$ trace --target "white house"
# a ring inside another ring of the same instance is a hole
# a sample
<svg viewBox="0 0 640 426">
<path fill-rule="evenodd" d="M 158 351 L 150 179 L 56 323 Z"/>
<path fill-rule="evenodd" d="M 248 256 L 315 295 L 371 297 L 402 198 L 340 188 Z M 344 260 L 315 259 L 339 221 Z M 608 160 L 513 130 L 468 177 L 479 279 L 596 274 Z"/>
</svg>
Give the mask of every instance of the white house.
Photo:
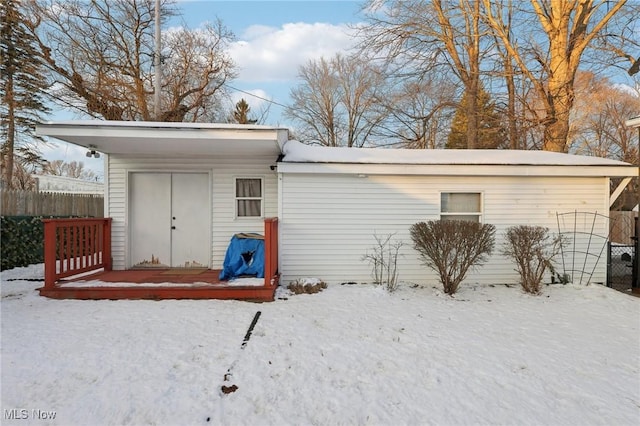
<svg viewBox="0 0 640 426">
<path fill-rule="evenodd" d="M 511 262 L 499 253 L 506 227 L 518 225 L 536 225 L 548 227 L 552 233 L 566 232 L 571 242 L 565 251 L 565 270 L 581 271 L 573 280 L 604 282 L 606 278 L 606 253 L 603 240 L 591 236 L 608 236 L 607 216 L 612 199 L 609 194 L 609 177 L 638 176 L 638 168 L 622 162 L 600 158 L 536 151 L 488 150 L 398 150 L 308 147 L 291 141 L 284 145 L 284 160 L 278 167 L 280 179 L 281 267 L 284 280 L 310 274 L 329 280 L 363 281 L 369 277 L 369 266 L 360 259 L 375 245 L 374 233 L 380 236 L 395 234 L 395 240 L 407 243 L 399 259 L 400 279 L 414 282 L 433 282 L 435 276 L 423 267 L 411 245 L 408 228 L 416 222 L 457 216 L 493 224 L 497 227 L 496 250 L 488 264 L 470 274 L 468 281 L 484 283 L 518 283 L 518 277 Z M 594 270 L 597 257 L 602 257 Z"/>
<path fill-rule="evenodd" d="M 126 269 L 141 265 L 220 267 L 231 235 L 240 232 L 261 232 L 263 217 L 279 217 L 279 270 L 284 283 L 302 276 L 317 276 L 329 282 L 370 281 L 370 266 L 361 259 L 375 244 L 374 236 L 392 234 L 396 240 L 405 242 L 399 261 L 400 280 L 419 283 L 435 283 L 435 275 L 423 267 L 409 239 L 409 227 L 416 222 L 455 216 L 491 223 L 497 227 L 497 247 L 489 263 L 468 276 L 469 282 L 492 283 L 515 283 L 519 280 L 512 264 L 499 253 L 504 230 L 511 225 L 544 225 L 555 233 L 559 228 L 576 230 L 575 251 L 594 250 L 584 235 L 609 233 L 606 217 L 610 204 L 622 188 L 610 196 L 609 177 L 638 177 L 638 168 L 615 160 L 536 151 L 480 150 L 412 150 L 309 147 L 288 139 L 287 129 L 244 125 L 90 121 L 80 122 L 43 123 L 36 128 L 39 133 L 105 153 L 105 216 L 112 217 L 112 245 L 113 269 Z M 604 282 L 607 262 L 602 261 L 588 272 L 591 282 Z M 593 223 L 575 212 L 597 214 Z M 572 212 L 570 227 L 559 213 Z M 584 262 L 585 256 L 573 257 L 572 264 Z M 595 264 L 593 257 L 585 257 L 589 267 Z"/>
</svg>

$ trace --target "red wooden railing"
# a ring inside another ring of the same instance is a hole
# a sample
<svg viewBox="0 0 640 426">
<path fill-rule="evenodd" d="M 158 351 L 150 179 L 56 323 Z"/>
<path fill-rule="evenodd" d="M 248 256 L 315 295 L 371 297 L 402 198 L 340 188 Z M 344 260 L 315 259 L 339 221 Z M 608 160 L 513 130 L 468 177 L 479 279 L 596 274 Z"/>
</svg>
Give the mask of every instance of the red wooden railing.
<svg viewBox="0 0 640 426">
<path fill-rule="evenodd" d="M 111 251 L 111 218 L 73 218 L 71 219 L 44 219 L 44 254 L 45 288 L 52 288 L 62 278 L 103 268 L 108 271 L 112 268 Z"/>
<path fill-rule="evenodd" d="M 264 222 L 265 230 L 265 237 L 264 241 L 265 245 L 265 286 L 271 286 L 279 284 L 278 283 L 278 218 L 266 218 Z"/>
</svg>

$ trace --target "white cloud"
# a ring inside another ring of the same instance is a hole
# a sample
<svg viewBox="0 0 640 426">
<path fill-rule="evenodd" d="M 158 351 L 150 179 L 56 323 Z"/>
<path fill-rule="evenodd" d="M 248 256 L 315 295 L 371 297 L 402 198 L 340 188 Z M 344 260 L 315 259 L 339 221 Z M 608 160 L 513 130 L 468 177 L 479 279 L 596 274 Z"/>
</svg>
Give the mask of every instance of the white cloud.
<svg viewBox="0 0 640 426">
<path fill-rule="evenodd" d="M 317 59 L 323 56 L 328 58 L 339 52 L 344 52 L 355 45 L 355 39 L 349 34 L 353 31 L 346 25 L 335 25 L 324 23 L 288 23 L 279 28 L 257 25 L 249 27 L 230 47 L 230 53 L 239 68 L 239 80 L 251 82 L 285 81 L 295 79 L 298 73 L 298 67 L 312 59 Z"/>
<path fill-rule="evenodd" d="M 260 89 L 255 89 L 251 90 L 245 90 L 246 93 L 235 91 L 230 94 L 231 101 L 233 107 L 239 101 L 244 98 L 250 105 L 251 109 L 256 111 L 264 107 L 267 102 L 271 100 L 271 96 L 264 90 Z"/>
</svg>

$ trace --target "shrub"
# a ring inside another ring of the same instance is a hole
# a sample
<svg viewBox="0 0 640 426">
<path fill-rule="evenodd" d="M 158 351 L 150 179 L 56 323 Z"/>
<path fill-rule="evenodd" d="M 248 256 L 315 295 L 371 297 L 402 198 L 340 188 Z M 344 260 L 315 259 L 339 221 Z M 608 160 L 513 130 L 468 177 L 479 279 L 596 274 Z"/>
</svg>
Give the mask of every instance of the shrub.
<svg viewBox="0 0 640 426">
<path fill-rule="evenodd" d="M 439 274 L 445 293 L 451 295 L 455 293 L 471 267 L 478 266 L 486 262 L 494 247 L 495 225 L 467 221 L 440 220 L 417 223 L 411 226 L 410 232 L 415 248 L 419 253 L 425 265 Z"/>
<path fill-rule="evenodd" d="M 551 240 L 548 234 L 548 229 L 540 226 L 528 226 L 522 225 L 508 228 L 502 253 L 514 260 L 517 266 L 517 270 L 520 275 L 521 285 L 525 292 L 533 294 L 540 294 L 542 278 L 547 268 L 553 269 L 551 262 L 553 258 L 559 253 L 561 246 L 561 241 L 559 237 Z"/>
<path fill-rule="evenodd" d="M 391 242 L 391 238 L 396 234 L 388 234 L 385 238 L 374 235 L 377 244 L 372 249 L 373 253 L 366 253 L 361 260 L 368 261 L 372 266 L 372 277 L 375 284 L 384 284 L 387 291 L 392 292 L 396 290 L 398 285 L 398 279 L 397 260 L 400 250 L 404 243 L 400 241 Z"/>
<path fill-rule="evenodd" d="M 312 278 L 299 278 L 294 281 L 290 282 L 286 288 L 294 294 L 312 294 L 317 293 L 327 288 L 327 284 L 323 281 L 318 279 Z"/>
</svg>

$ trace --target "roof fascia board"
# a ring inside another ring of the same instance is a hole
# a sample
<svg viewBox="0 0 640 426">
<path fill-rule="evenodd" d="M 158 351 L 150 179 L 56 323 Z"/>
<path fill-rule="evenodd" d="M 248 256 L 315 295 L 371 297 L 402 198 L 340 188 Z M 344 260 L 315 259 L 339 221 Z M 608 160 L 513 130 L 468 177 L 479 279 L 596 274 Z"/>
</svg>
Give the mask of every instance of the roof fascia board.
<svg viewBox="0 0 640 426">
<path fill-rule="evenodd" d="M 206 128 L 172 128 L 138 127 L 81 126 L 48 124 L 37 124 L 36 129 L 37 135 L 54 137 L 63 140 L 67 137 L 107 137 L 120 138 L 143 137 L 151 139 L 173 138 L 178 136 L 182 139 L 221 139 L 244 140 L 273 140 L 277 141 L 283 137 L 280 133 L 287 131 L 272 129 L 228 129 Z"/>
<path fill-rule="evenodd" d="M 435 165 L 395 164 L 358 164 L 336 163 L 294 163 L 280 162 L 278 166 L 278 171 L 284 173 L 335 174 L 397 175 L 427 175 L 450 176 L 534 176 L 617 177 L 638 176 L 638 167 L 631 165 L 627 166 L 543 165 L 451 165 L 439 164 Z"/>
</svg>

